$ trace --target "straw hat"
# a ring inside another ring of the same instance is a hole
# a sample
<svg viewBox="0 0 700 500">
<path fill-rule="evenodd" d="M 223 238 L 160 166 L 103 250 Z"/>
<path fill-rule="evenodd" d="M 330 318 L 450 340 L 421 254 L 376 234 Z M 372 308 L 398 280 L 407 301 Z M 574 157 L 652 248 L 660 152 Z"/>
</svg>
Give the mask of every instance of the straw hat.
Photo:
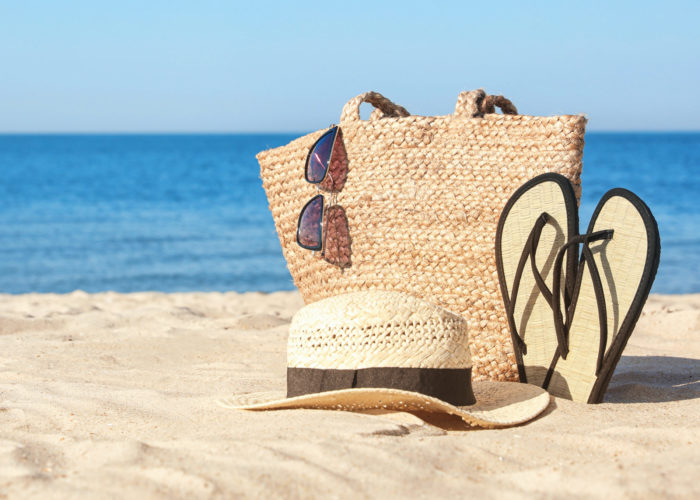
<svg viewBox="0 0 700 500">
<path fill-rule="evenodd" d="M 467 324 L 465 319 L 431 303 L 400 292 L 369 290 L 331 297 L 308 305 L 297 312 L 291 323 L 288 346 L 287 394 L 263 393 L 236 396 L 219 402 L 224 407 L 251 410 L 273 410 L 298 408 L 361 411 L 379 409 L 413 412 L 436 412 L 456 415 L 472 426 L 492 428 L 521 424 L 537 416 L 549 405 L 550 397 L 546 391 L 533 385 L 509 382 L 478 381 L 472 383 Z"/>
</svg>

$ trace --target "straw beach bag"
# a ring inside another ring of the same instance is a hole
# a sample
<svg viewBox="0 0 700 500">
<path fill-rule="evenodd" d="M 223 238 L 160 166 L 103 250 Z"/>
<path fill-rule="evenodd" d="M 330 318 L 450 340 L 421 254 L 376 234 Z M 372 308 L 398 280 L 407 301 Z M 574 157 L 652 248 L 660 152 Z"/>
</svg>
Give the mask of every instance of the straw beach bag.
<svg viewBox="0 0 700 500">
<path fill-rule="evenodd" d="M 412 115 L 376 92 L 368 92 L 351 99 L 342 110 L 339 124 L 347 156 L 347 178 L 335 201 L 345 209 L 351 241 L 351 265 L 343 270 L 296 244 L 297 219 L 304 204 L 317 193 L 316 187 L 305 180 L 304 167 L 310 148 L 325 131 L 313 132 L 282 147 L 258 153 L 263 183 L 289 270 L 306 303 L 343 293 L 372 289 L 404 292 L 428 300 L 466 318 L 470 329 L 474 379 L 513 380 L 519 379 L 500 291 L 495 260 L 495 234 L 500 213 L 513 192 L 529 179 L 546 172 L 556 172 L 570 179 L 579 197 L 586 118 L 572 115 L 541 117 L 519 115 L 511 102 L 501 96 L 488 96 L 481 90 L 460 93 L 454 115 L 428 117 Z M 364 101 L 376 107 L 368 120 L 361 120 L 359 108 Z M 494 113 L 497 106 L 504 114 Z"/>
</svg>

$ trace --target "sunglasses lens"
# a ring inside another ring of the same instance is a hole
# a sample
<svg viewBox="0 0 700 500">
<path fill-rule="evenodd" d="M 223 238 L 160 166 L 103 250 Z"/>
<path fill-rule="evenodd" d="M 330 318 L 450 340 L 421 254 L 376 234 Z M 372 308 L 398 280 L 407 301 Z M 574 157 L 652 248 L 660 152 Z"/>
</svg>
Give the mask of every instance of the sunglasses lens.
<svg viewBox="0 0 700 500">
<path fill-rule="evenodd" d="M 322 246 L 322 227 L 323 207 L 324 201 L 322 195 L 317 195 L 306 204 L 302 210 L 299 218 L 297 232 L 297 242 L 302 247 L 311 250 L 321 250 Z"/>
<path fill-rule="evenodd" d="M 305 176 L 307 181 L 313 183 L 318 183 L 322 181 L 326 175 L 333 147 L 333 144 L 337 136 L 338 127 L 334 127 L 324 134 L 317 142 L 309 154 L 307 160 Z"/>
</svg>

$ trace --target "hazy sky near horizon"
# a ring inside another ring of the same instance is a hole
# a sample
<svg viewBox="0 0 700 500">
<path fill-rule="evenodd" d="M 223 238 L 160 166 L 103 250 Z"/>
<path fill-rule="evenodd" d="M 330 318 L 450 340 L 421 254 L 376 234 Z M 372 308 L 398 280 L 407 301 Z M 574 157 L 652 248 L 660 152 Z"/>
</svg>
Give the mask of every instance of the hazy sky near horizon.
<svg viewBox="0 0 700 500">
<path fill-rule="evenodd" d="M 510 97 L 522 113 L 542 115 L 586 113 L 590 130 L 700 130 L 700 36 L 698 32 L 700 1 L 538 2 L 378 2 L 272 2 L 124 0 L 117 2 L 26 0 L 0 3 L 0 132 L 195 132 L 302 131 L 320 129 L 338 120 L 342 106 L 350 98 L 366 90 L 377 90 L 417 115 L 451 114 L 459 90 L 481 88 Z"/>
</svg>

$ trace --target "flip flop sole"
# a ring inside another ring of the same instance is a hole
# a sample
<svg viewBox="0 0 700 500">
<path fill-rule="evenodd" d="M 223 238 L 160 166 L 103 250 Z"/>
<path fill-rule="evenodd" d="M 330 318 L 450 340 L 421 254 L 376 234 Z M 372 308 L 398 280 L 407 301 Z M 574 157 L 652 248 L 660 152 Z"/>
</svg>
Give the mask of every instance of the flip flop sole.
<svg viewBox="0 0 700 500">
<path fill-rule="evenodd" d="M 596 300 L 590 273 L 584 269 L 580 292 L 573 319 L 569 329 L 569 352 L 567 358 L 558 360 L 548 389 L 551 394 L 581 402 L 596 403 L 601 402 L 618 361 L 639 317 L 652 285 L 658 266 L 660 251 L 660 243 L 657 224 L 649 208 L 634 194 L 626 190 L 617 188 L 610 191 L 601 199 L 595 211 L 588 229 L 588 233 L 610 229 L 614 231 L 611 239 L 589 244 L 602 281 L 607 317 L 607 338 L 602 366 L 596 376 L 600 339 L 599 305 Z"/>
<path fill-rule="evenodd" d="M 550 216 L 542 231 L 536 251 L 536 266 L 551 291 L 552 285 L 552 268 L 558 249 L 573 235 L 578 231 L 578 213 L 575 195 L 569 180 L 558 174 L 548 173 L 534 178 L 519 188 L 506 204 L 499 221 L 496 237 L 496 260 L 502 296 L 508 311 L 519 261 L 529 236 L 538 218 L 545 212 Z M 523 271 L 515 302 L 513 321 L 516 332 L 511 328 L 516 361 L 521 382 L 542 386 L 557 351 L 557 343 L 551 306 L 538 287 L 529 260 Z M 516 338 L 518 333 L 525 343 L 526 350 L 520 349 Z M 567 269 L 572 269 L 576 262 L 576 256 L 571 254 Z"/>
</svg>

